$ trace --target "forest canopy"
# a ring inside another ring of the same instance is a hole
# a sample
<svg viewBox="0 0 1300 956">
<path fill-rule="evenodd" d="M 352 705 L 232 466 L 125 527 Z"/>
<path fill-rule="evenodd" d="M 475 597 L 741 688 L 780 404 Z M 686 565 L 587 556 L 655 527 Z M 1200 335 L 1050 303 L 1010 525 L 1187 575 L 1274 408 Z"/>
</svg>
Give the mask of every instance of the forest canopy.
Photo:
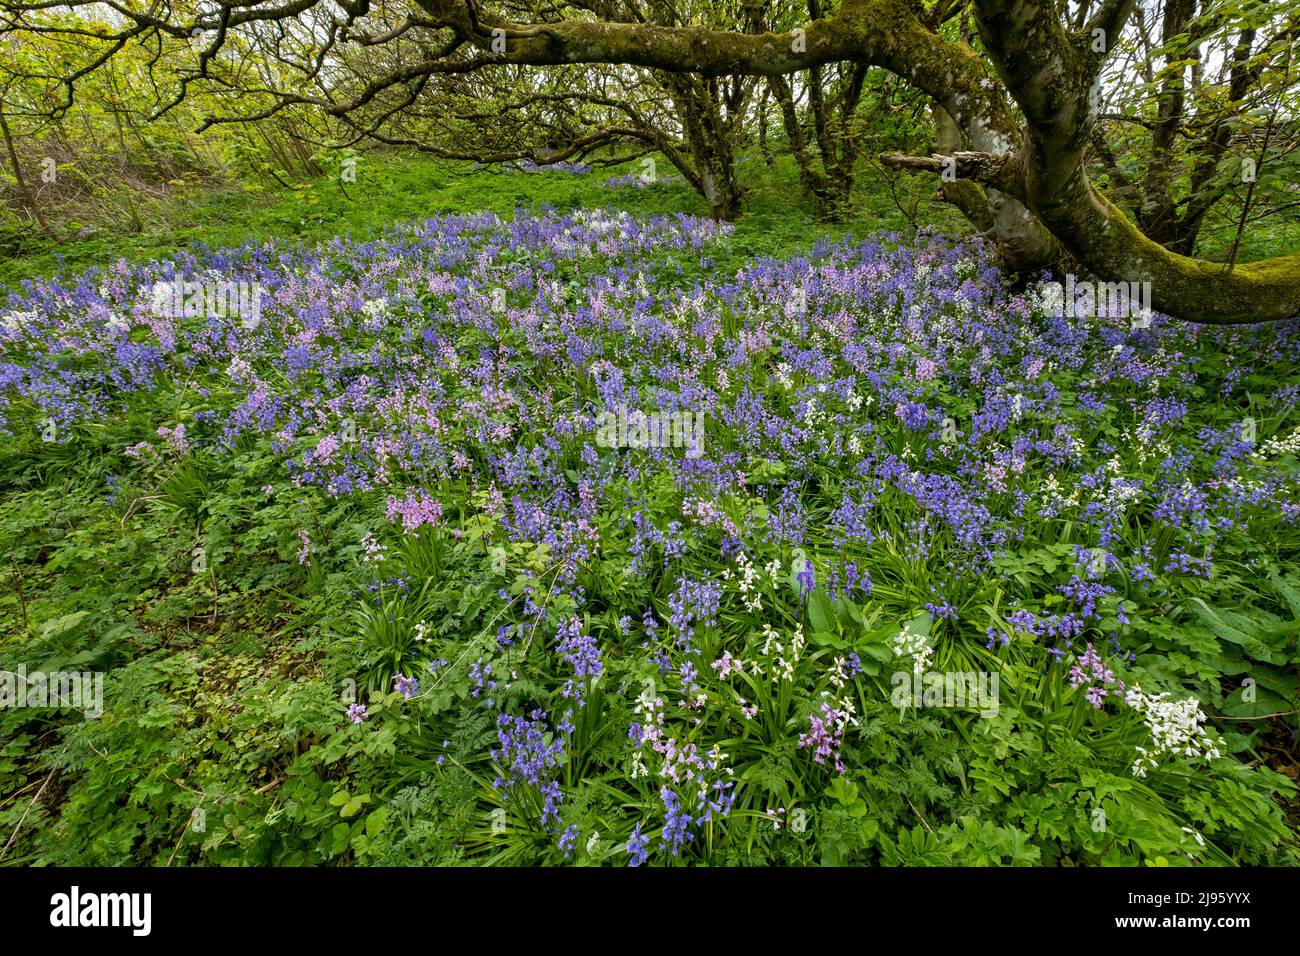
<svg viewBox="0 0 1300 956">
<path fill-rule="evenodd" d="M 398 144 L 450 158 L 554 164 L 594 156 L 605 162 L 654 152 L 674 166 L 706 201 L 714 218 L 733 220 L 744 213 L 744 190 L 735 171 L 738 150 L 776 129 L 797 160 L 801 185 L 827 220 L 846 218 L 855 170 L 864 158 L 937 178 L 944 197 L 991 240 L 1008 270 L 1026 275 L 1079 268 L 1105 280 L 1150 283 L 1155 308 L 1191 321 L 1229 323 L 1284 319 L 1300 312 L 1300 255 L 1292 248 L 1253 262 L 1238 261 L 1239 235 L 1297 203 L 1300 6 L 1292 2 L 972 0 L 865 0 L 723 3 L 617 0 L 583 3 L 483 3 L 478 0 L 231 2 L 2 2 L 0 25 L 6 40 L 0 70 L 6 121 L 27 133 L 64 118 L 81 96 L 99 97 L 106 82 L 126 86 L 134 110 L 156 122 L 179 112 L 199 130 L 235 124 L 314 124 L 323 144 Z M 933 146 L 917 156 L 879 150 L 882 123 L 922 101 Z M 1202 230 L 1214 221 L 1235 223 L 1237 238 L 1211 259 L 1197 254 Z"/>
</svg>

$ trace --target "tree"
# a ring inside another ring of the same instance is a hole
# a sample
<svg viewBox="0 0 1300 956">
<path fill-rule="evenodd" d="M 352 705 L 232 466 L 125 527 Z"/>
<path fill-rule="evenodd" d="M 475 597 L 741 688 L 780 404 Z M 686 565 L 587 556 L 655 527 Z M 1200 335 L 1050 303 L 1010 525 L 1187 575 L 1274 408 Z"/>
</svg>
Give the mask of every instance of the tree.
<svg viewBox="0 0 1300 956">
<path fill-rule="evenodd" d="M 713 218 L 730 221 L 741 215 L 744 191 L 736 171 L 736 150 L 746 136 L 757 78 L 744 76 L 711 77 L 619 65 L 595 64 L 579 67 L 532 68 L 512 65 L 461 72 L 421 73 L 415 70 L 338 118 L 360 138 L 416 148 L 447 158 L 469 159 L 487 163 L 523 159 L 542 165 L 576 159 L 611 165 L 653 151 L 660 153 L 705 201 Z M 353 44 L 340 48 L 330 90 L 336 97 L 361 94 L 376 75 L 395 74 L 411 57 L 429 54 L 428 38 L 418 26 L 401 33 L 401 20 L 379 15 L 365 33 L 353 33 Z M 652 4 L 647 11 L 624 1 L 576 4 L 617 22 L 638 23 L 649 17 L 662 24 L 673 25 L 682 14 L 670 4 Z M 712 19 L 727 15 L 725 4 L 700 5 Z M 524 3 L 511 9 L 529 10 Z M 621 153 L 602 152 L 621 147 Z"/>
<path fill-rule="evenodd" d="M 1109 195 L 1129 212 L 1145 235 L 1175 252 L 1193 256 L 1206 222 L 1218 218 L 1219 231 L 1235 236 L 1248 217 L 1254 222 L 1296 205 L 1295 194 L 1281 186 L 1299 179 L 1300 124 L 1294 122 L 1300 102 L 1294 71 L 1287 73 L 1297 28 L 1281 20 L 1281 29 L 1269 30 L 1276 11 L 1265 3 L 1244 7 L 1230 25 L 1213 5 L 1200 10 L 1194 0 L 1163 0 L 1135 11 L 1132 31 L 1124 37 L 1106 73 L 1100 117 L 1093 134 L 1094 167 L 1109 182 Z"/>
<path fill-rule="evenodd" d="M 195 35 L 202 37 L 190 66 L 179 71 L 168 61 L 177 103 L 192 85 L 212 82 L 238 88 L 239 64 L 221 54 L 234 36 L 292 65 L 304 75 L 304 90 L 258 90 L 273 97 L 276 105 L 238 120 L 258 119 L 295 104 L 308 104 L 332 116 L 345 116 L 396 83 L 418 76 L 463 73 L 505 65 L 624 64 L 709 79 L 731 76 L 781 76 L 843 62 L 884 67 L 926 93 L 949 116 L 967 147 L 941 164 L 941 170 L 982 188 L 966 197 L 1013 267 L 1028 269 L 1054 262 L 1062 248 L 1085 267 L 1104 279 L 1150 282 L 1154 307 L 1189 320 L 1218 323 L 1276 320 L 1300 314 L 1300 253 L 1244 264 L 1207 262 L 1178 254 L 1145 235 L 1088 177 L 1089 147 L 1098 117 L 1095 89 L 1137 0 L 1090 0 L 1069 18 L 1055 0 L 971 0 L 980 47 L 940 35 L 934 9 L 916 0 L 848 0 L 789 33 L 754 33 L 684 22 L 662 25 L 643 15 L 634 22 L 607 18 L 597 9 L 560 4 L 544 17 L 511 20 L 508 7 L 490 10 L 478 0 L 421 0 L 391 32 L 429 31 L 427 51 L 375 77 L 353 96 L 336 97 L 330 79 L 338 49 L 372 12 L 369 0 L 338 0 L 338 13 L 318 0 L 204 0 L 195 8 L 155 5 L 142 10 L 113 3 L 122 24 L 98 36 L 101 51 L 73 76 L 49 78 L 70 102 L 78 80 L 132 43 L 153 43 L 161 50 Z M 42 31 L 48 1 L 0 0 L 6 31 Z M 1294 19 L 1294 6 L 1279 16 Z"/>
</svg>

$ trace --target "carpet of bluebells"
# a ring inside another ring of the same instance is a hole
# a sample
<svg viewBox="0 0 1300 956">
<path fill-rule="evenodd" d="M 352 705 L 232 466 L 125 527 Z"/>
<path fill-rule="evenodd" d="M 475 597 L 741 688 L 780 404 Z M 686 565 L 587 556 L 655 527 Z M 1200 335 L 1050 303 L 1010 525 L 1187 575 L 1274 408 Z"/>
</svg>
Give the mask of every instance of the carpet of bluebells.
<svg viewBox="0 0 1300 956">
<path fill-rule="evenodd" d="M 981 245 L 932 236 L 818 243 L 798 257 L 742 259 L 729 253 L 730 227 L 684 216 L 650 219 L 592 212 L 449 216 L 398 226 L 380 240 L 305 247 L 269 242 L 26 282 L 0 307 L 1 536 L 16 586 L 0 602 L 0 665 L 107 671 L 103 716 L 12 710 L 1 712 L 0 791 L 58 772 L 56 787 L 24 826 L 27 858 L 73 863 L 918 864 L 1034 865 L 1296 863 L 1295 744 L 1300 622 L 1300 325 L 1211 329 L 1168 321 L 1054 318 L 1032 292 L 1007 291 Z M 155 288 L 178 280 L 247 282 L 262 292 L 260 316 L 159 314 Z M 647 422 L 698 415 L 699 442 L 673 442 Z M 620 413 L 631 425 L 616 441 L 598 440 L 599 422 Z M 5 800 L 0 825 L 7 833 L 31 798 Z"/>
</svg>

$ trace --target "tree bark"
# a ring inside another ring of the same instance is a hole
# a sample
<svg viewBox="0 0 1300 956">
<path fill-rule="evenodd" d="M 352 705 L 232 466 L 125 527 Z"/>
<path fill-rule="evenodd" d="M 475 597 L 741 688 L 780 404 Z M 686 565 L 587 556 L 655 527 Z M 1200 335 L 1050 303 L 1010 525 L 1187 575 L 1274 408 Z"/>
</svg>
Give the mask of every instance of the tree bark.
<svg viewBox="0 0 1300 956">
<path fill-rule="evenodd" d="M 1216 324 L 1234 324 L 1287 319 L 1300 315 L 1300 253 L 1233 267 L 1189 258 L 1167 250 L 1143 234 L 1116 206 L 1092 187 L 1084 168 L 1084 147 L 1090 134 L 1089 90 L 1105 58 L 1090 51 L 1091 30 L 1100 28 L 1108 36 L 1117 36 L 1135 0 L 1107 0 L 1084 32 L 1069 34 L 1062 28 L 1048 0 L 975 0 L 978 26 L 987 52 L 1026 119 L 1023 165 L 1023 197 L 1034 212 L 1090 270 L 1107 280 L 1150 282 L 1154 308 L 1188 320 Z"/>
</svg>

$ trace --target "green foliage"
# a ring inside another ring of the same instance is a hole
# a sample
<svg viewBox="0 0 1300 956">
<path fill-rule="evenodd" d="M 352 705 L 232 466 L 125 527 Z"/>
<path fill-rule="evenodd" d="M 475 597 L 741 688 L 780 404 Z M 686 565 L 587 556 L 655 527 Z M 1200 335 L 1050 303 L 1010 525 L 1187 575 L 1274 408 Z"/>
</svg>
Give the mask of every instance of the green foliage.
<svg viewBox="0 0 1300 956">
<path fill-rule="evenodd" d="M 519 714 L 556 700 L 556 659 L 517 607 L 543 601 L 556 620 L 576 611 L 570 596 L 553 592 L 559 567 L 547 543 L 509 539 L 484 490 L 446 481 L 447 522 L 411 535 L 384 528 L 382 561 L 369 560 L 361 535 L 383 524 L 381 492 L 335 499 L 310 486 L 287 488 L 269 442 L 249 442 L 230 455 L 128 461 L 120 450 L 181 417 L 177 390 L 135 396 L 124 414 L 86 427 L 66 446 L 13 435 L 14 454 L 0 462 L 0 580 L 0 659 L 42 669 L 105 669 L 112 708 L 96 719 L 57 709 L 0 710 L 0 832 L 19 835 L 3 863 L 332 865 L 625 864 L 632 820 L 662 818 L 658 774 L 633 774 L 627 730 L 676 670 L 665 675 L 619 620 L 649 607 L 666 619 L 676 582 L 655 570 L 665 555 L 653 545 L 647 577 L 628 580 L 629 544 L 602 512 L 601 557 L 581 569 L 583 627 L 605 647 L 605 673 L 587 683 L 557 775 L 566 788 L 561 821 L 583 835 L 566 856 L 543 823 L 545 795 L 531 783 L 503 791 L 495 714 L 480 705 L 490 692 L 502 713 Z M 679 747 L 723 748 L 737 792 L 731 816 L 710 822 L 670 865 L 1051 865 L 1296 864 L 1293 782 L 1258 762 L 1270 722 L 1243 721 L 1228 739 L 1232 757 L 1192 769 L 1175 761 L 1140 779 L 1130 769 L 1146 730 L 1133 714 L 1097 714 L 1033 641 L 989 651 L 986 628 L 1009 630 L 1006 588 L 1012 583 L 1036 614 L 1059 609 L 1083 536 L 1066 521 L 1045 520 L 989 574 L 956 579 L 945 594 L 961 615 L 961 626 L 924 608 L 937 582 L 951 579 L 942 546 L 932 558 L 898 547 L 915 512 L 896 489 L 883 494 L 875 516 L 893 538 L 871 552 L 872 600 L 861 604 L 815 592 L 805 606 L 798 571 L 834 551 L 825 502 L 836 500 L 843 478 L 820 466 L 805 474 L 809 537 L 800 550 L 759 554 L 762 606 L 784 645 L 733 610 L 698 635 L 705 660 L 719 656 L 722 627 L 738 635 L 750 668 L 728 680 L 710 671 L 697 676 L 708 702 L 673 728 Z M 1140 615 L 1131 589 L 1101 599 L 1103 626 L 1125 626 L 1145 689 L 1191 689 L 1208 712 L 1248 719 L 1295 709 L 1300 611 L 1295 529 L 1254 523 L 1250 533 L 1225 537 L 1213 580 L 1161 577 Z M 431 212 L 541 204 L 583 206 L 610 198 L 599 182 L 552 173 L 487 172 L 371 153 L 359 158 L 356 184 L 325 178 L 303 185 L 290 202 L 259 205 L 225 194 L 199 210 L 192 228 L 220 243 L 240 235 L 312 238 L 351 228 L 364 233 L 415 203 Z M 1005 693 L 994 715 L 891 705 L 890 680 L 899 630 L 927 639 L 941 668 L 1000 673 Z M 759 183 L 752 214 L 715 258 L 724 272 L 758 252 L 787 252 L 810 239 L 811 214 Z M 845 775 L 811 760 L 797 739 L 832 688 L 853 704 L 855 724 L 844 740 Z M 744 464 L 756 494 L 744 507 L 765 518 L 794 474 L 786 462 L 769 457 Z M 671 480 L 653 474 L 622 489 L 654 513 L 683 517 Z M 665 184 L 617 197 L 641 213 L 692 208 L 686 188 Z M 1137 520 L 1125 531 L 1166 559 L 1173 544 Z M 1277 384 L 1247 370 L 1240 386 L 1253 410 Z M 725 564 L 703 547 L 686 558 L 693 572 L 719 577 Z M 1116 411 L 1085 437 L 1116 441 L 1131 423 Z M 1231 412 L 1201 401 L 1193 427 L 1230 424 Z M 118 251 L 138 257 L 182 238 L 166 231 Z M 1064 370 L 1053 378 L 1070 408 L 1084 384 Z M 409 699 L 392 690 L 397 674 L 421 676 L 420 691 Z M 1202 357 L 1208 383 L 1233 373 L 1209 352 Z M 839 660 L 857 653 L 862 671 L 838 686 Z M 935 381 L 935 398 L 954 409 L 964 400 Z M 1277 435 L 1284 423 L 1259 406 L 1256 417 Z M 556 277 L 579 289 L 587 275 L 576 267 Z M 679 281 L 689 284 L 707 267 L 683 263 Z M 886 436 L 900 453 L 911 439 L 898 428 Z M 1259 691 L 1246 701 L 1239 678 L 1249 672 Z M 345 717 L 354 702 L 369 715 L 357 725 Z M 68 249 L 69 264 L 104 252 Z M 640 834 L 657 844 L 664 834 L 649 824 Z M 467 331 L 462 354 L 485 344 Z M 299 553 L 304 532 L 320 553 Z M 496 688 L 474 672 L 489 663 Z M 796 628 L 807 644 L 790 654 Z M 209 570 L 193 570 L 198 547 Z M 1206 386 L 1182 383 L 1191 399 Z"/>
</svg>

